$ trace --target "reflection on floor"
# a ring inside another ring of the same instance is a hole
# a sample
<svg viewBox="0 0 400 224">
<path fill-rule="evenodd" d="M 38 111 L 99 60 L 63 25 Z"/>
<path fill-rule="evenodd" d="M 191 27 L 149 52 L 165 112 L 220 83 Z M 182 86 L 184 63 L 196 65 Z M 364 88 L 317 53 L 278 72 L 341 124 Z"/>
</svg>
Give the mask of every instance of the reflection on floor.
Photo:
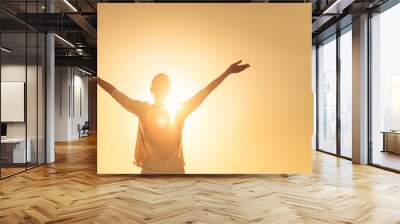
<svg viewBox="0 0 400 224">
<path fill-rule="evenodd" d="M 1 171 L 1 177 L 3 178 L 14 174 L 25 170 L 25 167 L 21 168 L 17 167 L 19 168 L 2 168 Z"/>
<path fill-rule="evenodd" d="M 16 174 L 20 172 L 24 171 L 33 167 L 37 166 L 37 164 L 35 163 L 29 163 L 27 164 L 22 164 L 14 165 L 16 164 L 4 165 L 3 163 L 3 166 L 6 166 L 1 168 L 1 178 L 4 178 L 11 175 Z"/>
<path fill-rule="evenodd" d="M 119 175 L 96 175 L 96 138 L 90 137 L 66 144 L 56 146 L 56 163 L 42 166 L 0 181 L 0 223 L 174 223 L 386 223 L 399 223 L 400 215 L 400 175 L 370 166 L 353 165 L 350 161 L 322 153 L 313 152 L 313 173 L 308 175 L 195 175 L 183 176 L 167 175 L 163 176 Z"/>
<path fill-rule="evenodd" d="M 373 155 L 373 163 L 378 165 L 386 167 L 397 170 L 400 170 L 400 155 L 398 154 L 393 153 L 389 152 L 383 152 L 376 150 Z"/>
<path fill-rule="evenodd" d="M 342 147 L 341 150 L 341 155 L 348 158 L 352 158 L 352 150 L 353 149 L 349 148 Z"/>
</svg>

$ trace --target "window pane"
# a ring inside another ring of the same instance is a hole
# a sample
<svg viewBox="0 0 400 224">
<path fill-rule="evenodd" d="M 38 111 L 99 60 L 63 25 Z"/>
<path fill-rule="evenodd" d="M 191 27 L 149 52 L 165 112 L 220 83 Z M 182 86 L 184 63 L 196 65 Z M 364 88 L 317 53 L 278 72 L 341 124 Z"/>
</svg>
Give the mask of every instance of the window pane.
<svg viewBox="0 0 400 224">
<path fill-rule="evenodd" d="M 336 153 L 336 41 L 334 37 L 333 40 L 319 46 L 318 51 L 318 62 L 319 66 L 318 75 L 319 75 L 318 80 L 318 122 L 319 126 L 318 133 L 318 148 L 327 152 Z"/>
<path fill-rule="evenodd" d="M 399 61 L 400 43 L 400 32 L 398 32 L 398 25 L 400 22 L 400 5 L 397 5 L 392 8 L 380 14 L 376 14 L 372 19 L 372 98 L 371 102 L 372 108 L 371 114 L 372 118 L 372 163 L 398 170 L 400 170 L 400 115 L 399 111 L 400 93 L 400 65 Z"/>
<path fill-rule="evenodd" d="M 316 97 L 317 93 L 316 80 L 316 70 L 317 66 L 316 57 L 316 47 L 317 46 L 313 45 L 312 50 L 312 83 L 313 101 L 313 106 L 314 104 L 313 113 L 313 127 L 312 146 L 313 150 L 316 150 L 316 140 L 317 120 L 317 116 Z"/>
<path fill-rule="evenodd" d="M 340 76 L 340 109 L 341 131 L 341 155 L 351 158 L 352 156 L 352 34 L 351 30 L 341 35 L 340 40 L 340 70 L 341 68 Z"/>
</svg>

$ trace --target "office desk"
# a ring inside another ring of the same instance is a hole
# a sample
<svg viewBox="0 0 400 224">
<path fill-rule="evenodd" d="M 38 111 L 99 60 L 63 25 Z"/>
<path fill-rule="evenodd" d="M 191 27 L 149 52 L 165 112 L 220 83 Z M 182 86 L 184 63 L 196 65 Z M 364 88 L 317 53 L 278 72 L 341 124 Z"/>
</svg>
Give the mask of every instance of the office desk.
<svg viewBox="0 0 400 224">
<path fill-rule="evenodd" d="M 1 139 L 1 153 L 2 159 L 3 159 L 8 163 L 20 163 L 31 162 L 31 148 L 32 142 L 30 138 L 27 138 L 27 143 L 26 152 L 25 149 L 25 138 L 8 138 L 4 139 Z"/>
<path fill-rule="evenodd" d="M 383 136 L 383 148 L 382 152 L 390 152 L 398 154 L 400 154 L 400 132 L 399 132 L 385 131 L 387 132 L 382 132 Z"/>
</svg>

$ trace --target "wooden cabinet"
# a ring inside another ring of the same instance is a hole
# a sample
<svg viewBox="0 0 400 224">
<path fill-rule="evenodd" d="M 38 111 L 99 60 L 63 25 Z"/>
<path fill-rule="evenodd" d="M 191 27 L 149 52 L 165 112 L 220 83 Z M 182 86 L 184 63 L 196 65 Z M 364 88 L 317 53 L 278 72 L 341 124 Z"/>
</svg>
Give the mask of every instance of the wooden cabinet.
<svg viewBox="0 0 400 224">
<path fill-rule="evenodd" d="M 400 132 L 382 132 L 383 134 L 383 152 L 390 152 L 400 154 Z"/>
</svg>

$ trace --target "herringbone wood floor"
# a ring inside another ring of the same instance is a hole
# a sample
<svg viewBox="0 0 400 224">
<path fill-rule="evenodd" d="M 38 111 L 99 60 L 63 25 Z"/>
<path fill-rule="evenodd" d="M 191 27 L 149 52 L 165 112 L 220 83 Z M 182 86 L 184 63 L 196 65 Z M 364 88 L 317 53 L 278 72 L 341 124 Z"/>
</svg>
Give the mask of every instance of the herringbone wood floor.
<svg viewBox="0 0 400 224">
<path fill-rule="evenodd" d="M 92 137 L 83 140 L 57 146 L 57 163 L 40 167 L 7 179 L 0 181 L 0 223 L 173 223 L 374 223 L 400 223 L 400 175 L 371 167 L 354 165 L 349 161 L 320 153 L 314 153 L 314 171 L 312 175 L 292 175 L 288 177 L 275 175 L 250 175 L 204 176 L 151 176 L 147 177 L 126 175 L 106 176 L 96 176 L 96 139 Z"/>
</svg>

